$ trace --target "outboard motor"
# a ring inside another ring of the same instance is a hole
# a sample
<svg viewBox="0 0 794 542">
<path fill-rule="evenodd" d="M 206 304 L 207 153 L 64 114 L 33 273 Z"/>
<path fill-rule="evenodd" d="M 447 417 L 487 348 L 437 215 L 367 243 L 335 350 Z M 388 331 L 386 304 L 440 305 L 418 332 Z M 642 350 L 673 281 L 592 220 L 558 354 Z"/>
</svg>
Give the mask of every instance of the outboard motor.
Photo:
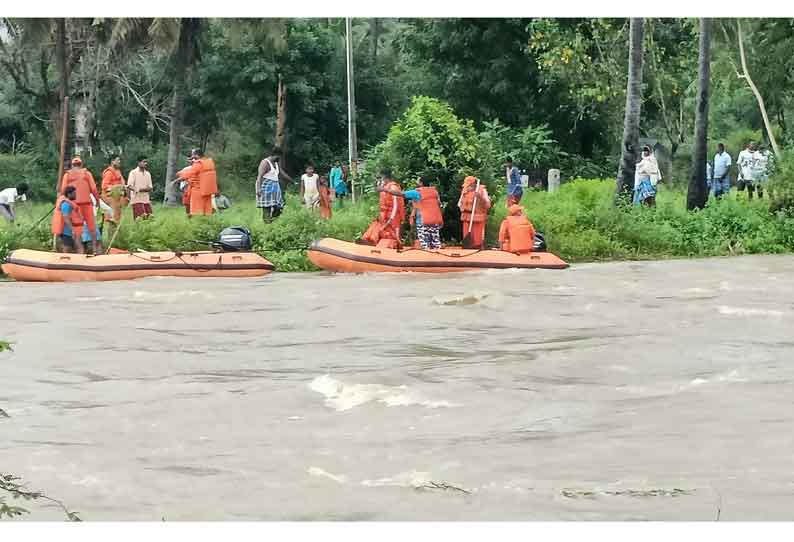
<svg viewBox="0 0 794 542">
<path fill-rule="evenodd" d="M 221 231 L 216 244 L 222 251 L 227 252 L 250 251 L 252 247 L 252 242 L 251 233 L 247 228 L 240 226 L 232 226 Z"/>
<path fill-rule="evenodd" d="M 545 252 L 547 247 L 546 246 L 545 238 L 543 234 L 539 232 L 535 232 L 533 251 L 536 252 Z"/>
</svg>

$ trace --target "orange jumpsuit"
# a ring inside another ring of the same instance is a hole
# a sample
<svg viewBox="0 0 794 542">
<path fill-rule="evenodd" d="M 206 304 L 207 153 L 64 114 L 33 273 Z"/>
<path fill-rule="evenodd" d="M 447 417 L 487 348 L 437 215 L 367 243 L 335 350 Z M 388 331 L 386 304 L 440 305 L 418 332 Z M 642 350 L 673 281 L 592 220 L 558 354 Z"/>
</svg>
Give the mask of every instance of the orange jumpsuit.
<svg viewBox="0 0 794 542">
<path fill-rule="evenodd" d="M 212 202 L 212 196 L 218 192 L 217 178 L 214 161 L 210 158 L 203 157 L 195 161 L 189 168 L 190 198 L 190 215 L 210 215 L 213 213 Z"/>
<path fill-rule="evenodd" d="M 476 179 L 470 176 L 465 179 L 463 184 L 461 196 L 458 204 L 461 211 L 462 239 L 471 233 L 471 242 L 472 246 L 481 248 L 484 246 L 485 230 L 488 211 L 491 206 L 491 202 L 485 186 L 480 185 L 477 191 L 477 199 L 476 206 L 474 205 L 475 197 L 474 189 L 476 185 Z M 474 212 L 474 219 L 472 224 L 472 209 Z M 471 231 L 469 231 L 471 225 Z"/>
<path fill-rule="evenodd" d="M 405 219 L 405 203 L 402 197 L 395 196 L 386 192 L 380 192 L 380 207 L 379 222 L 381 226 L 380 239 L 391 239 L 400 242 L 400 228 Z M 397 191 L 401 191 L 400 185 L 396 181 L 392 180 L 383 185 L 385 189 Z"/>
<path fill-rule="evenodd" d="M 125 182 L 120 171 L 110 166 L 103 171 L 101 184 L 102 192 L 102 200 L 112 208 L 113 212 L 112 221 L 118 224 L 121 217 L 121 209 L 127 199 L 123 194 L 115 197 L 110 193 L 114 186 L 124 186 Z"/>
<path fill-rule="evenodd" d="M 96 223 L 94 209 L 90 196 L 93 195 L 97 202 L 99 201 L 99 195 L 96 184 L 92 175 L 87 169 L 73 166 L 70 170 L 65 173 L 62 179 L 59 189 L 59 193 L 63 195 L 63 190 L 70 185 L 74 185 L 76 189 L 76 198 L 74 202 L 79 207 L 86 224 L 93 236 L 96 231 Z"/>
</svg>

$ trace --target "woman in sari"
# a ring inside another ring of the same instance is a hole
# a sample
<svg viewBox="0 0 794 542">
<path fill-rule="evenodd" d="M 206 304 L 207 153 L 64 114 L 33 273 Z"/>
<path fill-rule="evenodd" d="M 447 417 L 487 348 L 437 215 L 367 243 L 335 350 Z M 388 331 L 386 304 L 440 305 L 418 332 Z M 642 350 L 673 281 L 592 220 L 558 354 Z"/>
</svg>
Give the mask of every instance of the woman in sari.
<svg viewBox="0 0 794 542">
<path fill-rule="evenodd" d="M 642 159 L 636 166 L 633 204 L 637 205 L 645 205 L 651 207 L 655 207 L 656 203 L 657 183 L 662 178 L 656 158 L 650 147 L 644 146 L 642 150 Z"/>
</svg>

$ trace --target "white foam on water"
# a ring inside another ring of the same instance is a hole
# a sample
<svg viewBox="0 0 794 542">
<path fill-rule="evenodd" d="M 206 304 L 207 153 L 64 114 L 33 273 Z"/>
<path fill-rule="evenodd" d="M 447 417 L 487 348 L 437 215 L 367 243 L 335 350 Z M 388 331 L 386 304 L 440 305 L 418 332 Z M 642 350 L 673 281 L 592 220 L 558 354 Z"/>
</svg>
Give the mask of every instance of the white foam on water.
<svg viewBox="0 0 794 542">
<path fill-rule="evenodd" d="M 326 471 L 318 467 L 311 466 L 306 470 L 310 475 L 329 479 L 339 483 L 347 483 L 347 477 L 343 475 L 336 475 Z"/>
<path fill-rule="evenodd" d="M 361 483 L 362 486 L 371 487 L 382 487 L 386 486 L 399 487 L 409 487 L 416 488 L 428 484 L 432 481 L 428 472 L 421 472 L 413 470 L 397 474 L 392 477 L 386 477 L 374 480 L 363 480 Z"/>
<path fill-rule="evenodd" d="M 164 293 L 135 290 L 133 293 L 133 298 L 141 300 L 158 299 L 177 300 L 187 297 L 201 296 L 207 299 L 213 299 L 216 297 L 207 291 L 197 290 L 187 290 Z"/>
<path fill-rule="evenodd" d="M 451 296 L 439 296 L 433 297 L 433 303 L 444 306 L 463 306 L 477 304 L 492 295 L 488 292 L 473 292 L 468 294 L 455 295 Z"/>
<path fill-rule="evenodd" d="M 781 311 L 764 309 L 747 308 L 724 306 L 719 306 L 718 311 L 720 314 L 730 316 L 764 316 L 781 317 L 785 314 Z"/>
<path fill-rule="evenodd" d="M 695 288 L 688 288 L 683 291 L 685 293 L 700 294 L 711 293 L 711 290 L 706 289 L 697 287 L 693 287 Z"/>
<path fill-rule="evenodd" d="M 720 383 L 737 383 L 746 382 L 749 380 L 740 376 L 739 370 L 735 369 L 725 373 L 716 375 L 710 379 L 698 377 L 679 387 L 679 390 L 682 391 L 691 388 L 699 387 L 707 384 Z"/>
<path fill-rule="evenodd" d="M 431 400 L 423 397 L 419 394 L 410 392 L 406 386 L 389 387 L 377 384 L 345 384 L 327 374 L 316 378 L 308 385 L 310 389 L 326 397 L 325 405 L 338 411 L 345 411 L 373 401 L 377 401 L 388 406 L 422 406 L 427 408 L 452 407 L 462 406 L 443 400 Z"/>
</svg>

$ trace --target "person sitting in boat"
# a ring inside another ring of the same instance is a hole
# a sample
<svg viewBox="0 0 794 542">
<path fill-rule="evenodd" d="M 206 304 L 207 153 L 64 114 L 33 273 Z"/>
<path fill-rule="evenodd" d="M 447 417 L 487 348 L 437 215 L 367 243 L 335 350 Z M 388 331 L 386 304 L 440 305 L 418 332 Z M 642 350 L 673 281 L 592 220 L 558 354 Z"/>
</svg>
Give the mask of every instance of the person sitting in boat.
<svg viewBox="0 0 794 542">
<path fill-rule="evenodd" d="M 75 185 L 67 185 L 63 191 L 63 193 L 57 200 L 53 216 L 51 227 L 51 231 L 57 238 L 59 246 L 61 252 L 71 253 L 76 252 L 80 254 L 84 253 L 83 244 L 81 240 L 82 236 L 82 231 L 85 220 L 81 211 L 81 207 L 76 203 L 77 191 Z"/>
<path fill-rule="evenodd" d="M 418 188 L 404 192 L 383 187 L 376 190 L 403 197 L 412 202 L 415 213 L 414 218 L 418 240 L 421 248 L 425 250 L 437 250 L 441 248 L 440 230 L 443 225 L 443 217 L 441 206 L 440 197 L 435 187 L 432 186 L 433 182 L 432 178 L 428 176 L 421 176 L 418 181 Z"/>
<path fill-rule="evenodd" d="M 458 205 L 461 212 L 462 240 L 470 235 L 470 247 L 484 249 L 485 230 L 488 212 L 491 206 L 491 202 L 486 187 L 480 183 L 478 187 L 477 178 L 468 175 L 464 180 Z"/>
<path fill-rule="evenodd" d="M 503 221 L 500 227 L 499 238 L 501 250 L 519 254 L 532 252 L 534 245 L 535 231 L 533 225 L 525 215 L 523 209 L 520 205 L 515 204 L 508 207 L 508 215 Z"/>
<path fill-rule="evenodd" d="M 360 240 L 364 243 L 389 248 L 401 248 L 401 235 L 400 228 L 405 219 L 405 205 L 402 197 L 394 194 L 393 192 L 401 193 L 401 186 L 392 176 L 391 170 L 385 168 L 381 173 L 381 178 L 377 188 L 380 193 L 380 210 L 378 219 L 372 223 Z"/>
</svg>

